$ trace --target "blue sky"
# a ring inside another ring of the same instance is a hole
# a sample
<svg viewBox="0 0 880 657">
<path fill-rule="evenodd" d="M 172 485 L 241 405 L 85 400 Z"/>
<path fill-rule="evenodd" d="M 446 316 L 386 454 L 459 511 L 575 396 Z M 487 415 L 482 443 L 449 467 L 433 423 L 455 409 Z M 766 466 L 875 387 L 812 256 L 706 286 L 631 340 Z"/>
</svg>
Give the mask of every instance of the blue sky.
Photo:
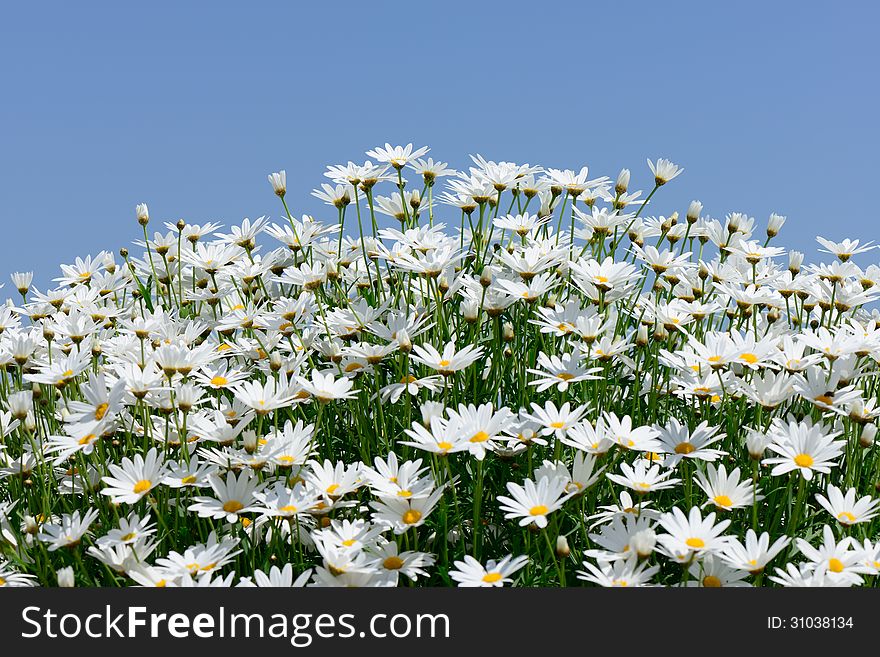
<svg viewBox="0 0 880 657">
<path fill-rule="evenodd" d="M 277 217 L 280 209 L 265 174 L 286 168 L 291 210 L 331 220 L 336 214 L 308 193 L 322 181 L 325 164 L 365 160 L 364 151 L 384 141 L 432 146 L 431 156 L 465 168 L 468 154 L 567 168 L 589 165 L 593 174 L 614 176 L 625 165 L 633 170 L 633 188 L 650 188 L 645 158 L 668 157 L 686 168 L 684 175 L 660 191 L 648 215 L 684 211 L 691 198 L 700 199 L 712 217 L 739 210 L 764 221 L 771 211 L 789 216 L 782 236 L 786 245 L 815 252 L 814 236 L 877 238 L 873 196 L 880 176 L 876 28 L 880 14 L 877 3 L 850 3 L 690 2 L 563 3 L 465 2 L 294 2 L 6 3 L 0 13 L 0 55 L 3 60 L 0 157 L 0 280 L 16 270 L 33 269 L 42 288 L 58 271 L 58 264 L 105 248 L 115 250 L 138 237 L 134 204 L 147 201 L 154 220 L 220 221 L 227 225 L 264 214 Z"/>
</svg>

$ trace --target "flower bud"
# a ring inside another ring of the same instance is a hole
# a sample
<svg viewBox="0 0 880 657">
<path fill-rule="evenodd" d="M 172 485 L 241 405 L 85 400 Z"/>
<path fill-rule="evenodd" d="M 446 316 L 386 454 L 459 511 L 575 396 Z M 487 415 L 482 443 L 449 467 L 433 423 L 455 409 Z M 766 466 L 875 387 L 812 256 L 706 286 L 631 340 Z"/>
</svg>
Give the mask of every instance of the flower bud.
<svg viewBox="0 0 880 657">
<path fill-rule="evenodd" d="M 667 241 L 672 245 L 684 238 L 687 228 L 685 224 L 672 224 L 669 228 L 666 237 Z"/>
<path fill-rule="evenodd" d="M 504 342 L 512 342 L 515 338 L 515 334 L 513 325 L 509 322 L 505 322 L 502 326 L 502 338 Z"/>
<path fill-rule="evenodd" d="M 268 179 L 273 188 L 274 193 L 282 199 L 286 193 L 286 171 L 282 169 L 282 171 L 268 175 Z"/>
<path fill-rule="evenodd" d="M 480 276 L 479 281 L 482 287 L 487 288 L 492 284 L 494 275 L 492 267 L 487 265 L 484 268 Z"/>
<path fill-rule="evenodd" d="M 742 214 L 737 212 L 733 212 L 728 215 L 727 228 L 729 233 L 733 233 L 739 231 L 740 225 L 742 218 Z"/>
<path fill-rule="evenodd" d="M 870 448 L 874 443 L 877 431 L 877 427 L 874 423 L 865 424 L 859 437 L 859 444 L 864 448 Z"/>
<path fill-rule="evenodd" d="M 630 180 L 631 174 L 629 169 L 622 169 L 617 178 L 615 185 L 615 192 L 619 195 L 626 194 Z"/>
<path fill-rule="evenodd" d="M 748 429 L 746 437 L 746 445 L 750 458 L 759 462 L 764 456 L 765 451 L 770 441 L 769 437 L 765 434 L 755 429 Z"/>
<path fill-rule="evenodd" d="M 136 206 L 136 215 L 138 223 L 142 226 L 146 226 L 149 222 L 149 213 L 147 204 L 141 203 Z"/>
<path fill-rule="evenodd" d="M 10 413 L 14 419 L 21 420 L 25 418 L 32 407 L 33 401 L 33 393 L 29 390 L 24 390 L 9 395 L 7 402 L 7 406 Z"/>
<path fill-rule="evenodd" d="M 651 528 L 647 528 L 633 534 L 630 540 L 631 547 L 638 556 L 643 559 L 649 557 L 652 553 L 656 544 L 656 534 Z"/>
<path fill-rule="evenodd" d="M 444 404 L 437 402 L 429 401 L 424 403 L 420 407 L 420 411 L 422 418 L 422 423 L 426 428 L 430 426 L 432 418 L 442 416 L 445 410 Z"/>
<path fill-rule="evenodd" d="M 703 208 L 703 206 L 701 202 L 697 200 L 693 200 L 689 205 L 686 216 L 686 219 L 689 224 L 695 223 L 699 218 Z"/>
<path fill-rule="evenodd" d="M 251 454 L 255 452 L 257 447 L 257 436 L 255 431 L 244 431 L 243 436 L 244 448 L 247 453 Z"/>
<path fill-rule="evenodd" d="M 788 269 L 792 274 L 796 274 L 800 272 L 800 269 L 804 259 L 804 253 L 797 251 L 790 251 L 788 255 L 789 255 L 789 262 Z"/>
<path fill-rule="evenodd" d="M 552 214 L 554 207 L 554 196 L 547 192 L 543 192 L 538 196 L 541 203 L 538 213 L 539 218 L 546 218 Z"/>
<path fill-rule="evenodd" d="M 561 558 L 567 558 L 571 552 L 569 544 L 567 539 L 565 535 L 561 535 L 557 537 L 555 552 L 557 556 Z"/>
<path fill-rule="evenodd" d="M 473 323 L 477 321 L 479 317 L 479 307 L 477 302 L 473 300 L 467 300 L 461 303 L 461 311 L 466 322 Z"/>
<path fill-rule="evenodd" d="M 33 272 L 14 272 L 11 276 L 13 282 L 20 294 L 26 295 L 31 285 L 33 278 Z"/>
<path fill-rule="evenodd" d="M 402 352 L 407 353 L 411 352 L 413 346 L 409 335 L 407 329 L 402 329 L 397 332 L 396 339 L 399 347 Z"/>
<path fill-rule="evenodd" d="M 775 237 L 779 232 L 786 221 L 786 217 L 772 212 L 769 218 L 766 232 L 769 238 Z"/>
<path fill-rule="evenodd" d="M 644 324 L 640 324 L 638 328 L 637 333 L 636 344 L 641 347 L 647 346 L 649 340 L 648 337 L 648 326 Z"/>
<path fill-rule="evenodd" d="M 421 193 L 417 190 L 413 190 L 410 196 L 409 200 L 409 204 L 414 211 L 418 210 L 421 203 Z"/>
<path fill-rule="evenodd" d="M 65 588 L 73 588 L 75 584 L 74 572 L 72 566 L 67 566 L 69 567 L 62 568 L 56 571 L 58 587 Z"/>
</svg>

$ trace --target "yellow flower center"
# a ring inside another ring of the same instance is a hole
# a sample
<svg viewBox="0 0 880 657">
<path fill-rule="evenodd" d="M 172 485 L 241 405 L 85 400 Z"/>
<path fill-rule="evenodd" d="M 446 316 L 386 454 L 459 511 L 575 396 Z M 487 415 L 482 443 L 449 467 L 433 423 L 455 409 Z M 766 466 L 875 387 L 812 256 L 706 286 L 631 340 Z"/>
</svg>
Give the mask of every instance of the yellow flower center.
<svg viewBox="0 0 880 657">
<path fill-rule="evenodd" d="M 730 497 L 726 495 L 719 495 L 715 497 L 714 496 L 713 500 L 717 506 L 728 507 L 732 506 L 732 501 Z"/>
<path fill-rule="evenodd" d="M 184 484 L 190 484 L 195 483 L 197 479 L 195 475 L 190 475 L 181 479 L 181 483 Z"/>
<path fill-rule="evenodd" d="M 412 492 L 409 490 L 401 490 L 397 492 L 397 496 L 400 497 L 404 498 L 408 498 L 412 496 Z"/>
<path fill-rule="evenodd" d="M 550 423 L 550 427 L 556 429 L 560 429 L 564 428 L 565 424 L 564 422 L 557 421 L 555 422 Z"/>
<path fill-rule="evenodd" d="M 843 511 L 837 515 L 837 519 L 843 524 L 851 524 L 855 523 L 857 519 L 856 519 L 855 515 L 847 511 Z"/>
<path fill-rule="evenodd" d="M 102 420 L 106 413 L 109 408 L 109 404 L 105 402 L 97 406 L 94 415 L 95 419 L 99 421 Z"/>
<path fill-rule="evenodd" d="M 397 570 L 401 568 L 404 564 L 403 560 L 397 556 L 390 556 L 385 559 L 382 564 L 385 569 L 392 570 Z"/>
<path fill-rule="evenodd" d="M 343 541 L 342 540 L 342 545 L 346 547 L 351 547 L 357 542 L 353 539 L 347 539 Z"/>
<path fill-rule="evenodd" d="M 489 434 L 482 430 L 479 431 L 470 438 L 470 442 L 475 443 L 479 443 L 487 441 L 489 438 Z"/>
<path fill-rule="evenodd" d="M 482 577 L 482 581 L 488 583 L 493 583 L 497 582 L 502 579 L 501 573 L 497 572 L 488 573 Z"/>
<path fill-rule="evenodd" d="M 722 587 L 722 584 L 719 578 L 715 576 L 710 575 L 703 578 L 702 583 L 703 587 L 714 588 Z"/>
<path fill-rule="evenodd" d="M 537 505 L 530 508 L 529 512 L 531 516 L 536 516 L 545 515 L 548 511 L 548 507 L 544 505 Z"/>
<path fill-rule="evenodd" d="M 326 488 L 326 492 L 332 496 L 339 487 L 339 484 L 335 483 Z"/>
<path fill-rule="evenodd" d="M 835 573 L 839 573 L 843 571 L 845 567 L 843 563 L 839 559 L 835 558 L 831 558 L 829 561 L 828 569 Z"/>
<path fill-rule="evenodd" d="M 674 452 L 678 454 L 685 455 L 693 453 L 696 449 L 694 445 L 688 442 L 682 442 L 676 445 Z"/>
<path fill-rule="evenodd" d="M 575 376 L 575 375 L 565 372 L 557 374 L 557 378 L 564 381 L 568 381 L 576 377 Z"/>
<path fill-rule="evenodd" d="M 119 539 L 124 542 L 130 541 L 135 538 L 137 534 L 133 532 L 129 532 L 131 533 L 126 534 Z"/>
<path fill-rule="evenodd" d="M 444 367 L 446 367 L 450 365 L 450 361 L 445 359 L 439 361 L 439 366 Z"/>
<path fill-rule="evenodd" d="M 235 513 L 241 510 L 244 506 L 242 503 L 236 500 L 230 500 L 223 504 L 222 509 L 227 513 Z"/>
<path fill-rule="evenodd" d="M 703 539 L 696 537 L 690 537 L 685 541 L 686 545 L 692 548 L 697 549 L 705 547 L 705 543 Z"/>
<path fill-rule="evenodd" d="M 135 483 L 133 490 L 135 493 L 140 494 L 145 492 L 149 490 L 152 486 L 152 481 L 144 479 L 139 481 Z"/>
<path fill-rule="evenodd" d="M 712 355 L 714 356 L 710 356 L 707 360 L 711 363 L 717 363 L 721 361 L 722 357 L 718 355 Z"/>
<path fill-rule="evenodd" d="M 211 384 L 218 387 L 227 385 L 229 380 L 225 377 L 218 375 L 213 377 L 210 381 Z"/>
<path fill-rule="evenodd" d="M 594 276 L 594 280 L 599 283 L 607 283 L 609 279 L 607 277 L 600 275 Z"/>
<path fill-rule="evenodd" d="M 445 441 L 441 441 L 437 443 L 437 447 L 442 450 L 448 450 L 452 448 L 453 447 L 452 443 Z"/>
<path fill-rule="evenodd" d="M 406 524 L 411 525 L 417 523 L 421 519 L 422 515 L 420 511 L 414 509 L 410 509 L 405 512 L 402 517 L 402 521 Z"/>
<path fill-rule="evenodd" d="M 80 445 L 87 445 L 93 442 L 98 437 L 94 434 L 88 434 L 79 440 L 78 443 Z"/>
<path fill-rule="evenodd" d="M 802 453 L 795 456 L 794 459 L 795 464 L 800 467 L 807 468 L 811 467 L 815 461 L 811 455 L 804 453 Z"/>
<path fill-rule="evenodd" d="M 751 353 L 745 353 L 740 356 L 741 360 L 745 361 L 747 363 L 752 364 L 757 363 L 758 359 L 756 355 Z"/>
<path fill-rule="evenodd" d="M 296 513 L 298 510 L 296 506 L 292 505 L 287 505 L 280 507 L 278 510 L 287 513 Z"/>
</svg>

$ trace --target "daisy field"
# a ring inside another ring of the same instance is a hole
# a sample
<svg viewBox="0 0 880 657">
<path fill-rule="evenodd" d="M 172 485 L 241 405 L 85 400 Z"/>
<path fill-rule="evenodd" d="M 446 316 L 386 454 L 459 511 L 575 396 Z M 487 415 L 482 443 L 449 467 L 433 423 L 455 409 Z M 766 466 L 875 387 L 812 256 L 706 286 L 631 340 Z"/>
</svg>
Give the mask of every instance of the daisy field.
<svg viewBox="0 0 880 657">
<path fill-rule="evenodd" d="M 532 586 L 875 586 L 880 563 L 877 448 L 880 267 L 873 263 L 876 244 L 829 233 L 816 238 L 823 257 L 816 263 L 783 245 L 786 217 L 769 212 L 761 221 L 738 211 L 714 216 L 696 200 L 681 208 L 664 206 L 665 185 L 688 185 L 684 167 L 662 157 L 616 173 L 491 161 L 475 153 L 456 171 L 423 146 L 385 144 L 353 163 L 329 165 L 313 195 L 327 205 L 320 217 L 298 213 L 283 170 L 269 175 L 265 193 L 277 196 L 278 213 L 229 224 L 157 220 L 143 202 L 133 212 L 131 245 L 63 263 L 52 287 L 36 289 L 33 272 L 15 272 L 0 317 L 0 586 L 473 587 Z"/>
</svg>

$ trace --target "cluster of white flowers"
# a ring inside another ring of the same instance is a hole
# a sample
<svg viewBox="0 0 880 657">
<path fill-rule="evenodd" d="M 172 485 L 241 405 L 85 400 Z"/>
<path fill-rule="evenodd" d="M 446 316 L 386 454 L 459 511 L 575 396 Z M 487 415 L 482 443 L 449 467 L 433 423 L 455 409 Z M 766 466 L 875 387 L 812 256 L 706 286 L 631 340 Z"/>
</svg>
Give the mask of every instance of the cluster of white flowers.
<svg viewBox="0 0 880 657">
<path fill-rule="evenodd" d="M 281 221 L 246 219 L 223 234 L 219 224 L 168 223 L 151 237 L 149 208 L 138 204 L 139 254 L 103 252 L 63 266 L 54 290 L 33 290 L 31 272 L 11 276 L 20 296 L 0 309 L 0 585 L 263 586 L 395 586 L 403 582 L 458 586 L 549 585 L 826 586 L 874 585 L 879 568 L 876 434 L 880 316 L 870 305 L 880 296 L 880 267 L 852 261 L 875 245 L 817 238 L 832 262 L 805 265 L 803 254 L 771 245 L 786 219 L 773 213 L 760 237 L 753 218 L 737 212 L 715 220 L 694 200 L 684 215 L 647 216 L 657 191 L 684 171 L 668 160 L 649 161 L 649 193 L 631 190 L 628 169 L 613 178 L 474 157 L 467 173 L 423 157 L 429 149 L 386 145 L 368 152 L 371 161 L 329 167 L 315 196 L 332 206 L 330 223 L 289 212 L 285 171 L 268 176 L 283 211 Z"/>
</svg>

